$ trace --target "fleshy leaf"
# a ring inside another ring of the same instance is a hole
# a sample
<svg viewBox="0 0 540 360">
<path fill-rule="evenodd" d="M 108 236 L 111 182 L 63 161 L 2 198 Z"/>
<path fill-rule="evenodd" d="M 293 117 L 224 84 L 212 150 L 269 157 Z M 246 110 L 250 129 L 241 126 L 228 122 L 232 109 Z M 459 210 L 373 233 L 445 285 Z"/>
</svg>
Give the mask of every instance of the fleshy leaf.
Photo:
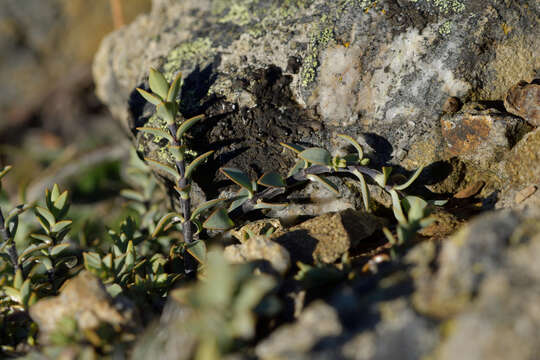
<svg viewBox="0 0 540 360">
<path fill-rule="evenodd" d="M 70 246 L 70 244 L 65 243 L 63 244 L 59 244 L 55 246 L 50 250 L 50 254 L 51 256 L 55 256 L 59 254 Z"/>
<path fill-rule="evenodd" d="M 406 196 L 402 201 L 403 208 L 407 213 L 407 217 L 409 222 L 418 221 L 425 217 L 425 208 L 427 207 L 428 203 L 420 197 L 414 196 Z"/>
<path fill-rule="evenodd" d="M 315 147 L 309 148 L 299 153 L 299 157 L 310 163 L 317 165 L 321 165 L 330 166 L 332 165 L 332 158 L 330 153 L 326 149 Z"/>
<path fill-rule="evenodd" d="M 156 238 L 159 234 L 164 228 L 167 223 L 171 221 L 176 217 L 180 218 L 182 222 L 183 220 L 179 213 L 173 212 L 169 212 L 160 219 L 153 232 L 152 233 L 151 238 Z"/>
<path fill-rule="evenodd" d="M 281 176 L 281 175 L 276 172 L 270 172 L 264 174 L 258 179 L 257 183 L 264 186 L 269 187 L 286 187 L 286 184 L 284 180 Z"/>
<path fill-rule="evenodd" d="M 72 224 L 72 220 L 63 220 L 58 222 L 57 222 L 51 227 L 51 231 L 55 233 L 61 232 L 62 231 Z"/>
<path fill-rule="evenodd" d="M 355 139 L 350 136 L 342 134 L 338 134 L 337 136 L 342 138 L 349 142 L 350 144 L 354 146 L 358 153 L 358 159 L 362 159 L 363 157 L 363 151 L 361 146 Z"/>
<path fill-rule="evenodd" d="M 199 215 L 204 211 L 224 202 L 227 199 L 223 199 L 220 198 L 216 199 L 205 202 L 196 208 L 193 212 L 191 216 L 191 220 L 196 219 L 198 215 Z"/>
<path fill-rule="evenodd" d="M 177 181 L 180 176 L 176 170 L 172 167 L 167 164 L 162 163 L 158 161 L 147 158 L 144 159 L 151 165 L 153 165 L 157 168 L 171 175 Z"/>
<path fill-rule="evenodd" d="M 397 219 L 400 224 L 406 224 L 407 220 L 404 214 L 398 194 L 395 189 L 391 189 L 390 192 L 392 200 L 392 206 L 395 218 Z"/>
<path fill-rule="evenodd" d="M 326 189 L 338 195 L 339 193 L 338 187 L 325 177 L 313 174 L 308 174 L 307 177 L 309 180 L 317 182 L 324 186 Z"/>
<path fill-rule="evenodd" d="M 31 237 L 35 239 L 39 240 L 45 243 L 46 244 L 51 244 L 53 243 L 53 239 L 50 237 L 44 234 L 30 234 Z"/>
<path fill-rule="evenodd" d="M 229 212 L 241 206 L 248 200 L 249 200 L 250 193 L 247 189 L 242 187 L 235 197 L 232 199 L 234 199 L 229 206 L 228 210 Z"/>
<path fill-rule="evenodd" d="M 373 179 L 379 186 L 384 187 L 385 187 L 389 177 L 392 171 L 392 168 L 390 167 L 383 167 L 382 169 L 382 173 L 377 174 Z"/>
<path fill-rule="evenodd" d="M 177 106 L 175 103 L 169 102 L 162 102 L 156 107 L 156 111 L 157 115 L 163 119 L 168 124 L 166 125 L 174 124 L 175 119 L 177 111 Z"/>
<path fill-rule="evenodd" d="M 137 130 L 143 132 L 151 134 L 155 136 L 166 138 L 169 142 L 169 143 L 173 143 L 174 140 L 171 134 L 167 131 L 159 128 L 147 127 L 138 127 Z"/>
<path fill-rule="evenodd" d="M 167 96 L 166 100 L 169 102 L 175 101 L 178 94 L 179 93 L 182 82 L 182 74 L 180 71 L 170 86 L 168 90 Z"/>
<path fill-rule="evenodd" d="M 203 224 L 203 228 L 214 230 L 226 230 L 234 227 L 234 223 L 229 217 L 226 210 L 223 208 L 218 208 L 209 216 Z"/>
<path fill-rule="evenodd" d="M 151 103 L 151 104 L 156 105 L 160 104 L 164 99 L 163 99 L 158 96 L 154 94 L 152 94 L 140 88 L 136 88 L 136 89 L 141 96 L 146 100 Z"/>
<path fill-rule="evenodd" d="M 291 168 L 288 174 L 288 177 L 292 176 L 300 171 L 306 167 L 306 162 L 302 159 L 298 159 L 293 167 L 294 168 Z"/>
<path fill-rule="evenodd" d="M 0 179 L 6 175 L 12 168 L 12 166 L 11 165 L 7 165 L 9 166 L 5 166 L 1 171 L 0 169 Z"/>
<path fill-rule="evenodd" d="M 299 154 L 300 153 L 306 149 L 303 146 L 291 143 L 281 143 L 279 144 L 286 148 L 287 148 Z"/>
<path fill-rule="evenodd" d="M 54 225 L 56 221 L 54 216 L 49 210 L 39 206 L 36 206 L 35 208 L 36 212 L 46 220 L 48 224 L 48 228 L 50 228 Z"/>
<path fill-rule="evenodd" d="M 186 245 L 186 251 L 196 259 L 199 263 L 204 264 L 206 263 L 206 251 L 207 253 L 205 241 L 200 240 L 198 240 L 190 244 Z"/>
<path fill-rule="evenodd" d="M 288 206 L 288 203 L 270 203 L 259 201 L 254 205 L 253 209 L 264 209 L 279 210 L 283 209 Z"/>
<path fill-rule="evenodd" d="M 152 91 L 163 99 L 166 99 L 169 88 L 169 84 L 163 75 L 158 71 L 152 68 L 151 67 L 149 77 L 149 84 Z"/>
<path fill-rule="evenodd" d="M 421 173 L 424 167 L 423 166 L 419 168 L 418 168 L 408 181 L 400 185 L 396 186 L 394 186 L 394 189 L 399 190 L 403 190 L 410 186 L 418 177 Z"/>
<path fill-rule="evenodd" d="M 128 199 L 140 202 L 144 202 L 144 196 L 140 193 L 134 190 L 130 189 L 125 189 L 120 191 L 120 195 Z"/>
<path fill-rule="evenodd" d="M 190 178 L 192 174 L 199 165 L 203 163 L 206 159 L 214 153 L 214 151 L 209 151 L 199 156 L 192 161 L 191 162 L 186 168 L 185 174 L 185 178 Z"/>
<path fill-rule="evenodd" d="M 101 259 L 98 253 L 92 252 L 84 252 L 83 255 L 85 268 L 89 269 L 93 268 L 94 269 L 100 269 L 101 267 Z M 116 267 L 116 262 L 115 265 Z"/>
<path fill-rule="evenodd" d="M 360 183 L 360 187 L 362 195 L 362 198 L 366 212 L 370 212 L 369 199 L 369 191 L 364 177 L 362 173 L 357 170 L 354 170 L 353 173 L 359 179 Z"/>
<path fill-rule="evenodd" d="M 182 122 L 182 123 L 178 128 L 176 135 L 176 139 L 180 140 L 187 130 L 188 130 L 195 124 L 199 121 L 203 119 L 204 119 L 205 116 L 201 114 L 201 115 L 196 116 L 186 120 Z"/>
<path fill-rule="evenodd" d="M 253 193 L 251 180 L 250 180 L 248 176 L 240 170 L 239 169 L 231 168 L 220 168 L 220 171 L 231 180 L 240 186 L 248 190 L 251 195 Z"/>
<path fill-rule="evenodd" d="M 168 145 L 168 148 L 171 154 L 174 158 L 176 161 L 180 161 L 184 160 L 185 146 Z"/>
</svg>

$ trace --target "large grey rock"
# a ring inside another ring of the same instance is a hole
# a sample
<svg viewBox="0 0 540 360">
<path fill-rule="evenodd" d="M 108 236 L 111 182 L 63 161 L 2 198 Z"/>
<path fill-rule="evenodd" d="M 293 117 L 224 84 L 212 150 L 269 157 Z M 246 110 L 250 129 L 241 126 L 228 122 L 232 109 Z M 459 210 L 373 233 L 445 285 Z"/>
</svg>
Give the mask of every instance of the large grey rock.
<svg viewBox="0 0 540 360">
<path fill-rule="evenodd" d="M 150 136 L 139 134 L 133 128 L 147 122 L 159 127 L 159 120 L 149 117 L 152 111 L 133 91 L 136 86 L 145 86 L 149 66 L 158 67 L 170 79 L 180 70 L 186 77 L 182 94 L 182 112 L 187 116 L 203 112 L 212 118 L 194 130 L 194 149 L 214 148 L 218 159 L 208 167 L 210 175 L 221 165 L 240 167 L 253 174 L 271 170 L 283 170 L 293 163 L 278 142 L 301 142 L 336 149 L 343 144 L 334 137 L 338 133 L 345 133 L 359 139 L 376 163 L 399 162 L 409 168 L 446 158 L 439 122 L 443 104 L 450 96 L 465 100 L 502 100 L 508 88 L 523 79 L 531 82 L 540 64 L 535 52 L 540 46 L 540 38 L 533 29 L 538 27 L 540 7 L 537 1 L 507 2 L 492 0 L 473 1 L 349 1 L 300 0 L 296 1 L 154 0 L 152 12 L 106 38 L 95 59 L 94 70 L 98 95 L 107 103 L 115 116 L 136 134 L 140 152 L 151 158 L 157 157 L 160 147 Z M 213 179 L 212 175 L 198 180 L 204 182 Z"/>
</svg>

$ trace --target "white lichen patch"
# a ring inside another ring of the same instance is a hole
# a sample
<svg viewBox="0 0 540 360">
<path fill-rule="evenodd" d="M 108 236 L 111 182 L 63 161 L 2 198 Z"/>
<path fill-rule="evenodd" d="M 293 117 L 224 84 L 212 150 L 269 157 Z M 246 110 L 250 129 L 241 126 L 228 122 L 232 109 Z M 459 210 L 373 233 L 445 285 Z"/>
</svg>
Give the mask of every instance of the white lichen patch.
<svg viewBox="0 0 540 360">
<path fill-rule="evenodd" d="M 339 45 L 339 46 L 327 48 L 321 55 L 321 65 L 319 71 L 318 86 L 312 98 L 315 102 L 320 115 L 326 121 L 330 123 L 348 125 L 354 122 L 357 118 L 356 106 L 357 98 L 355 93 L 360 79 L 360 59 L 361 53 L 359 48 L 355 47 L 347 47 Z"/>
<path fill-rule="evenodd" d="M 433 82 L 438 84 L 439 96 L 463 96 L 470 88 L 470 84 L 454 77 L 454 70 L 448 65 L 448 61 L 458 50 L 460 44 L 449 42 L 444 46 L 437 49 L 438 54 L 434 56 L 428 51 L 433 51 L 432 45 L 438 34 L 439 24 L 435 24 L 420 33 L 417 29 L 413 28 L 397 37 L 385 48 L 381 50 L 372 64 L 377 70 L 362 77 L 362 85 L 358 94 L 356 111 L 370 117 L 381 119 L 391 122 L 399 116 L 408 117 L 415 115 L 415 103 L 420 103 L 427 95 L 433 95 Z M 401 99 L 400 105 L 389 107 L 390 101 L 397 98 Z"/>
</svg>

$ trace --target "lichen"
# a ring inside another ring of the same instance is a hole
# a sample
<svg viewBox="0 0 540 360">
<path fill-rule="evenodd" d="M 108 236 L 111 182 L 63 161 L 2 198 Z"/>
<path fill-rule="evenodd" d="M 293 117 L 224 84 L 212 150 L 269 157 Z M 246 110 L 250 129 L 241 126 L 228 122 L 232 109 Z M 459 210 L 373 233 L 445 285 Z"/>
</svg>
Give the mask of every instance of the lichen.
<svg viewBox="0 0 540 360">
<path fill-rule="evenodd" d="M 456 0 L 425 0 L 426 3 L 431 4 L 436 7 L 439 12 L 444 14 L 455 13 L 462 13 L 465 9 L 465 5 L 463 2 Z M 420 2 L 419 0 L 409 0 L 414 3 Z"/>
<path fill-rule="evenodd" d="M 450 34 L 452 27 L 452 22 L 450 21 L 446 21 L 439 27 L 438 31 L 442 36 Z"/>
<path fill-rule="evenodd" d="M 304 61 L 303 68 L 301 73 L 302 81 L 302 86 L 306 87 L 314 81 L 316 76 L 316 70 L 319 65 L 318 57 L 321 51 L 328 46 L 329 42 L 334 41 L 334 30 L 330 27 L 324 27 L 318 26 L 312 34 L 310 38 L 308 49 L 308 53 Z M 325 19 L 323 16 L 321 23 L 325 23 Z"/>
<path fill-rule="evenodd" d="M 165 62 L 163 69 L 164 74 L 168 81 L 172 81 L 176 71 L 183 68 L 210 61 L 216 51 L 212 47 L 212 41 L 208 38 L 200 38 L 190 42 L 185 42 L 181 44 L 176 48 L 170 52 Z"/>
<path fill-rule="evenodd" d="M 252 19 L 249 8 L 246 4 L 238 3 L 233 3 L 230 7 L 228 13 L 224 17 L 219 20 L 220 23 L 230 22 L 240 26 L 246 25 L 250 23 Z"/>
</svg>

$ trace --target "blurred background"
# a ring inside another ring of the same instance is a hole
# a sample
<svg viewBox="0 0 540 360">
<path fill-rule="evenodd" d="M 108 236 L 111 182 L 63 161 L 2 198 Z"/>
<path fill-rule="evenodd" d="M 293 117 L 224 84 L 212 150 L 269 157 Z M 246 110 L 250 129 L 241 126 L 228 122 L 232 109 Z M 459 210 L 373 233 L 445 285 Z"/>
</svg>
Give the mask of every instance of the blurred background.
<svg viewBox="0 0 540 360">
<path fill-rule="evenodd" d="M 100 217 L 118 209 L 118 192 L 127 185 L 122 176 L 122 164 L 129 158 L 129 143 L 126 136 L 94 94 L 91 67 L 93 57 L 103 37 L 113 30 L 131 22 L 135 17 L 150 10 L 151 0 L 0 0 L 0 81 L 3 85 L 0 94 L 0 169 L 6 165 L 13 165 L 13 169 L 3 181 L 3 190 L 0 196 L 0 206 L 11 202 L 11 206 L 24 202 L 43 201 L 44 190 L 56 183 L 69 190 L 74 204 L 70 213 L 81 226 L 96 223 Z"/>
</svg>

